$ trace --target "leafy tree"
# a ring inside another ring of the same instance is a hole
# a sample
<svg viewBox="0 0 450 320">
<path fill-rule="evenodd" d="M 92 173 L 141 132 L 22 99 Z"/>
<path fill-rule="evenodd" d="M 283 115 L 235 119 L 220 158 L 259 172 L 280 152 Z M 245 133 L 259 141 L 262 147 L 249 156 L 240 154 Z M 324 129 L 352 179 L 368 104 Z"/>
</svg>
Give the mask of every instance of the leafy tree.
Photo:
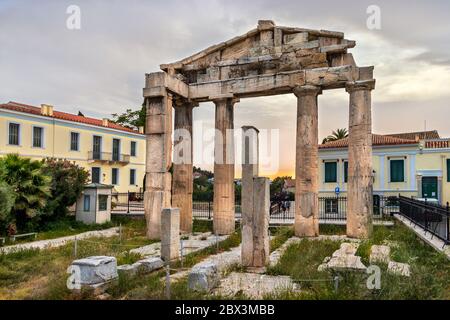
<svg viewBox="0 0 450 320">
<path fill-rule="evenodd" d="M 270 195 L 272 199 L 274 198 L 281 197 L 284 191 L 283 191 L 285 179 L 286 180 L 293 178 L 289 176 L 284 176 L 282 177 L 276 177 L 272 182 L 270 186 Z"/>
<path fill-rule="evenodd" d="M 112 122 L 123 126 L 128 128 L 137 130 L 140 127 L 145 127 L 146 111 L 146 110 L 145 106 L 142 106 L 140 110 L 136 110 L 134 111 L 131 109 L 127 109 L 124 113 L 120 114 L 114 113 L 116 114 L 112 114 L 113 117 Z"/>
<path fill-rule="evenodd" d="M 51 177 L 43 172 L 43 163 L 39 161 L 34 161 L 28 158 L 24 158 L 20 157 L 16 154 L 9 154 L 0 160 L 0 165 L 3 169 L 2 180 L 12 189 L 15 196 L 14 203 L 11 211 L 12 215 L 11 220 L 12 225 L 17 224 L 19 229 L 23 228 L 28 221 L 39 213 L 45 207 L 48 198 L 51 194 L 50 189 Z M 15 229 L 13 226 L 9 229 Z"/>
<path fill-rule="evenodd" d="M 72 206 L 83 191 L 83 186 L 89 181 L 89 172 L 72 162 L 65 160 L 50 158 L 43 160 L 43 172 L 52 178 L 50 190 L 51 194 L 46 206 L 43 211 L 43 217 L 51 217 L 52 220 L 66 215 L 68 211 L 68 207 Z"/>
<path fill-rule="evenodd" d="M 327 137 L 323 139 L 322 144 L 326 143 L 327 142 L 340 140 L 348 137 L 348 132 L 346 128 L 340 128 L 342 129 L 337 129 L 337 130 L 332 132 L 332 134 Z"/>
<path fill-rule="evenodd" d="M 12 188 L 8 186 L 5 182 L 0 182 L 0 235 L 6 232 L 8 226 L 11 222 L 12 218 L 11 214 L 11 210 L 14 204 L 15 198 Z"/>
</svg>

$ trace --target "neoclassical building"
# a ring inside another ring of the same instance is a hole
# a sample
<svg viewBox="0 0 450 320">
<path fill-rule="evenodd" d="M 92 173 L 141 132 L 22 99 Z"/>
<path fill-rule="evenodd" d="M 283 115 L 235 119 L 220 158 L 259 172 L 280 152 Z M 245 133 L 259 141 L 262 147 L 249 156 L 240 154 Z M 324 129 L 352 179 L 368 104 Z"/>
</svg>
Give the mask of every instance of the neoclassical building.
<svg viewBox="0 0 450 320">
<path fill-rule="evenodd" d="M 56 111 L 52 106 L 44 104 L 38 107 L 15 102 L 0 104 L 0 156 L 13 153 L 34 159 L 42 159 L 48 157 L 61 158 L 73 161 L 87 169 L 91 174 L 91 181 L 94 182 L 114 185 L 114 189 L 119 192 L 135 192 L 142 191 L 145 172 L 145 136 L 142 131 L 137 131 L 113 123 L 107 119 L 98 119 Z"/>
<path fill-rule="evenodd" d="M 423 132 L 417 132 L 381 135 L 373 134 L 373 184 L 374 194 L 384 196 L 397 195 L 412 196 L 420 198 L 437 199 L 442 205 L 450 201 L 450 139 L 442 139 L 437 131 L 427 131 Z M 348 160 L 348 138 L 336 141 L 328 142 L 319 146 L 319 180 L 320 186 L 319 191 L 321 196 L 330 196 L 335 195 L 335 190 L 338 186 L 342 196 L 346 196 L 347 186 Z"/>
</svg>

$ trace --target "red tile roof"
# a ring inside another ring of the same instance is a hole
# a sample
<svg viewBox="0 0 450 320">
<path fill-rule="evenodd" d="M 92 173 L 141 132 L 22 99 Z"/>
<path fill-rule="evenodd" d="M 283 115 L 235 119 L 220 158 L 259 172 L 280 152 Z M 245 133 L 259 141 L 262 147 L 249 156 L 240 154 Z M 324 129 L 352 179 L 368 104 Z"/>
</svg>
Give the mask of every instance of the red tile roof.
<svg viewBox="0 0 450 320">
<path fill-rule="evenodd" d="M 382 135 L 372 134 L 372 145 L 374 146 L 395 145 L 399 145 L 418 144 L 418 142 L 414 140 L 406 139 L 399 138 L 388 135 Z M 320 149 L 343 148 L 348 148 L 348 137 L 340 140 L 327 142 L 319 146 Z"/>
<path fill-rule="evenodd" d="M 100 119 L 91 118 L 67 113 L 53 110 L 53 116 L 45 116 L 41 114 L 41 108 L 39 107 L 24 104 L 15 102 L 9 102 L 5 104 L 0 104 L 0 108 L 19 112 L 38 115 L 62 120 L 80 123 L 101 127 L 105 128 L 107 126 L 103 126 L 103 121 Z M 141 134 L 138 131 L 116 124 L 108 120 L 108 124 L 107 128 L 129 132 L 137 134 Z"/>
<path fill-rule="evenodd" d="M 440 136 L 437 130 L 432 130 L 434 131 L 423 131 L 417 132 L 403 133 L 389 134 L 389 136 L 405 139 L 414 140 L 421 140 L 436 139 L 440 139 Z"/>
</svg>

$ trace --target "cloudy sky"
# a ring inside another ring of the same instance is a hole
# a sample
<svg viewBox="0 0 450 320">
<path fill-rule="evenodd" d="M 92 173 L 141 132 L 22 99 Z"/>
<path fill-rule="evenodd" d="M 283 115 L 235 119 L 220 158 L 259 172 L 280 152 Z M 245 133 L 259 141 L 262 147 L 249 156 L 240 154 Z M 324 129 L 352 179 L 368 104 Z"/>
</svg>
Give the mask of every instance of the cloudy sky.
<svg viewBox="0 0 450 320">
<path fill-rule="evenodd" d="M 373 132 L 388 133 L 425 129 L 436 129 L 444 136 L 450 137 L 450 1 L 422 1 L 344 1 L 286 1 L 205 1 L 121 1 L 115 0 L 68 1 L 42 0 L 38 1 L 0 0 L 0 102 L 15 101 L 37 105 L 48 102 L 59 110 L 76 113 L 79 109 L 88 116 L 102 117 L 131 108 L 137 108 L 142 102 L 142 90 L 145 73 L 157 71 L 161 63 L 173 62 L 211 45 L 244 33 L 256 26 L 259 19 L 272 19 L 278 25 L 325 29 L 345 32 L 346 39 L 357 40 L 357 46 L 351 50 L 359 66 L 374 65 L 377 88 L 373 93 Z M 235 127 L 254 125 L 259 128 L 280 129 L 280 163 L 279 174 L 292 174 L 294 163 L 296 98 L 290 95 L 240 100 L 235 112 Z M 325 92 L 319 99 L 320 117 L 319 122 L 320 138 L 328 135 L 332 129 L 348 126 L 348 94 L 340 90 Z M 194 116 L 198 126 L 211 127 L 214 114 L 213 105 L 206 103 L 195 109 Z M 66 29 L 67 8 L 72 4 L 81 8 L 81 30 Z M 381 30 L 368 30 L 366 22 L 369 16 L 366 12 L 368 5 L 377 5 L 381 10 Z"/>
</svg>

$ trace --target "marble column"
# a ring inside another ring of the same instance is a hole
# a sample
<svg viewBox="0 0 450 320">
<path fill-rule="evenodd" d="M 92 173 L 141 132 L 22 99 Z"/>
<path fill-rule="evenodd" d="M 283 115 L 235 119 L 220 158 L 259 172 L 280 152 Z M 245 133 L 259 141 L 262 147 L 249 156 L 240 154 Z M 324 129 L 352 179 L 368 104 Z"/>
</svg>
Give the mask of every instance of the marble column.
<svg viewBox="0 0 450 320">
<path fill-rule="evenodd" d="M 241 227 L 242 240 L 241 249 L 241 258 L 243 266 L 253 266 L 255 216 L 254 215 L 254 180 L 258 175 L 258 135 L 259 131 L 255 127 L 249 126 L 242 126 L 242 173 L 241 196 L 241 210 L 242 214 Z"/>
<path fill-rule="evenodd" d="M 318 161 L 318 96 L 321 92 L 320 87 L 310 86 L 304 86 L 294 88 L 294 93 L 297 97 L 297 125 L 296 148 L 296 166 L 295 213 L 295 222 L 294 227 L 296 236 L 303 237 L 315 237 L 319 235 L 319 211 L 318 196 L 319 186 Z"/>
<path fill-rule="evenodd" d="M 175 113 L 174 118 L 174 146 L 172 200 L 172 206 L 180 209 L 180 230 L 185 233 L 192 233 L 192 205 L 193 183 L 193 158 L 192 129 L 192 113 L 194 105 L 186 101 L 182 101 L 174 104 L 174 109 Z"/>
<path fill-rule="evenodd" d="M 234 175 L 234 112 L 233 108 L 236 101 L 232 98 L 223 98 L 214 100 L 215 106 L 215 127 L 216 131 L 215 135 L 214 164 L 214 190 L 213 213 L 213 222 L 214 232 L 219 235 L 224 235 L 233 233 L 235 229 L 235 198 Z"/>
<path fill-rule="evenodd" d="M 171 175 L 169 171 L 171 165 L 172 153 L 172 99 L 171 95 L 167 94 L 159 97 L 146 98 L 146 190 L 144 196 L 144 207 L 147 226 L 147 237 L 151 239 L 160 239 L 161 233 L 161 212 L 163 207 L 171 207 Z"/>
<path fill-rule="evenodd" d="M 366 80 L 348 83 L 346 89 L 350 96 L 349 119 L 349 135 L 348 139 L 349 143 L 348 150 L 349 154 L 348 183 L 347 224 L 347 234 L 349 237 L 362 239 L 370 237 L 373 228 L 372 224 L 373 210 L 373 199 L 372 134 L 371 109 L 371 90 L 373 90 L 375 85 L 375 80 Z"/>
</svg>

